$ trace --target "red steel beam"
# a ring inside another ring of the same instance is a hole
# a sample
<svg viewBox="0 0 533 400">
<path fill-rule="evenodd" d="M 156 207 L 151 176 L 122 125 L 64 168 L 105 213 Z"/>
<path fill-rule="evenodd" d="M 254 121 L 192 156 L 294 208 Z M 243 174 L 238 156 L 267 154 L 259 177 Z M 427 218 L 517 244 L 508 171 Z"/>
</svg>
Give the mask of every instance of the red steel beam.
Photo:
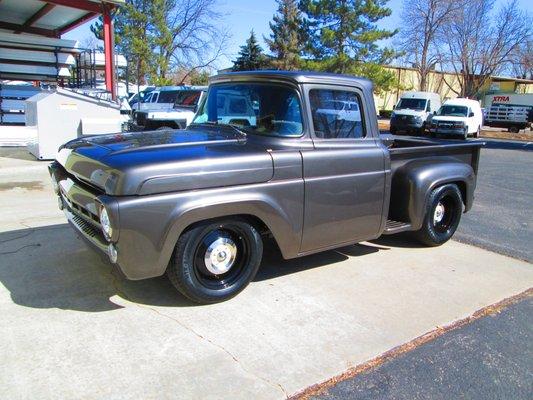
<svg viewBox="0 0 533 400">
<path fill-rule="evenodd" d="M 15 32 L 21 32 L 33 34 L 50 37 L 56 37 L 56 32 L 52 30 L 41 28 L 34 27 L 30 26 L 25 27 L 19 24 L 12 23 L 3 21 L 0 21 L 0 29 L 3 29 Z"/>
<path fill-rule="evenodd" d="M 67 32 L 74 29 L 79 26 L 94 18 L 96 18 L 99 14 L 100 13 L 89 12 L 76 20 L 69 23 L 61 27 L 56 30 L 56 34 L 58 37 Z"/>
<path fill-rule="evenodd" d="M 104 6 L 103 15 L 104 46 L 105 66 L 105 76 L 106 90 L 112 93 L 112 99 L 116 100 L 115 70 L 114 59 L 114 51 L 113 22 L 111 13 L 112 7 Z"/>
<path fill-rule="evenodd" d="M 50 12 L 56 6 L 53 4 L 47 3 L 42 7 L 35 13 L 22 24 L 21 26 L 25 28 L 32 26 L 35 22 Z M 21 33 L 21 31 L 17 31 L 13 33 Z"/>
</svg>

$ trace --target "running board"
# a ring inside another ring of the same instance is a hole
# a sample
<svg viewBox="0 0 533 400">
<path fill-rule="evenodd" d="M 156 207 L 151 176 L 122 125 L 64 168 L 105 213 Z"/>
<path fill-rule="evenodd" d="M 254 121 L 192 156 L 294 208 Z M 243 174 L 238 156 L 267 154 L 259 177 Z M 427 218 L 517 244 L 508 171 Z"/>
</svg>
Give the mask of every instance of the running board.
<svg viewBox="0 0 533 400">
<path fill-rule="evenodd" d="M 391 220 L 387 220 L 386 224 L 385 229 L 382 234 L 393 234 L 397 233 L 411 230 L 411 224 L 409 223 L 402 222 Z"/>
</svg>

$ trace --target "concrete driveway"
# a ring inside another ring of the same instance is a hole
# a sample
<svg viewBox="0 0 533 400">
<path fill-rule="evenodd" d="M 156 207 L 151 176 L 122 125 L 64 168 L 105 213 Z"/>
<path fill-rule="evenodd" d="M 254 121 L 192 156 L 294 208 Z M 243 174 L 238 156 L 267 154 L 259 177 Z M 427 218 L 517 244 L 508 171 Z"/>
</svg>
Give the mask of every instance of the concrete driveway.
<svg viewBox="0 0 533 400">
<path fill-rule="evenodd" d="M 292 261 L 283 261 L 277 252 L 269 248 L 258 276 L 244 292 L 228 302 L 207 306 L 194 306 L 177 294 L 165 278 L 134 282 L 124 280 L 84 245 L 65 224 L 50 188 L 45 164 L 19 159 L 24 157 L 16 152 L 0 158 L 0 257 L 0 398 L 104 398 L 267 399 L 284 398 L 434 329 L 470 315 L 476 310 L 533 287 L 533 271 L 530 264 L 457 242 L 451 242 L 439 248 L 426 249 L 396 238 L 366 243 Z"/>
</svg>

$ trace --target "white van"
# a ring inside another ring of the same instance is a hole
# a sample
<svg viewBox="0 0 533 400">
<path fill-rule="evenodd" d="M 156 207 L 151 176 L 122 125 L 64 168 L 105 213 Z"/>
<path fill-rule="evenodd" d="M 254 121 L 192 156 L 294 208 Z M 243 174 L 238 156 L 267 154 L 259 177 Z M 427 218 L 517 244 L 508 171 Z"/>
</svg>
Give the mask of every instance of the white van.
<svg viewBox="0 0 533 400">
<path fill-rule="evenodd" d="M 427 92 L 417 92 L 413 91 L 404 93 L 399 100 L 391 116 L 390 125 L 390 133 L 395 134 L 402 132 L 411 133 L 424 133 L 433 114 L 437 112 L 441 105 L 440 97 L 437 93 Z"/>
<path fill-rule="evenodd" d="M 481 107 L 478 101 L 464 98 L 449 99 L 444 103 L 435 116 L 432 118 L 430 126 L 430 134 L 433 136 L 439 135 L 454 136 L 460 136 L 466 140 L 468 136 L 479 137 L 483 119 Z"/>
</svg>

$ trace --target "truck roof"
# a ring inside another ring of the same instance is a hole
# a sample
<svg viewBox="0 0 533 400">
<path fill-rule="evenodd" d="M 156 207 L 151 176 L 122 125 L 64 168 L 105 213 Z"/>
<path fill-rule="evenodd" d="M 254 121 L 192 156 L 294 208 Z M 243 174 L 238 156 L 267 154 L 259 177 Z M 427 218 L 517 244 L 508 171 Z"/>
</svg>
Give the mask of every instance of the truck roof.
<svg viewBox="0 0 533 400">
<path fill-rule="evenodd" d="M 232 72 L 219 74 L 210 78 L 209 82 L 212 83 L 232 81 L 239 81 L 260 80 L 264 79 L 269 80 L 283 80 L 298 84 L 309 83 L 317 83 L 339 85 L 352 85 L 356 82 L 358 86 L 362 86 L 366 89 L 372 91 L 372 82 L 365 78 L 358 77 L 351 75 L 309 71 L 289 71 L 267 70 Z"/>
<path fill-rule="evenodd" d="M 416 98 L 425 99 L 440 98 L 439 94 L 433 92 L 417 91 L 408 91 L 403 93 L 400 97 L 401 98 Z"/>
<path fill-rule="evenodd" d="M 452 98 L 454 99 L 449 99 L 445 101 L 443 105 L 448 105 L 467 106 L 476 106 L 480 107 L 480 103 L 476 100 L 464 98 Z"/>
</svg>

